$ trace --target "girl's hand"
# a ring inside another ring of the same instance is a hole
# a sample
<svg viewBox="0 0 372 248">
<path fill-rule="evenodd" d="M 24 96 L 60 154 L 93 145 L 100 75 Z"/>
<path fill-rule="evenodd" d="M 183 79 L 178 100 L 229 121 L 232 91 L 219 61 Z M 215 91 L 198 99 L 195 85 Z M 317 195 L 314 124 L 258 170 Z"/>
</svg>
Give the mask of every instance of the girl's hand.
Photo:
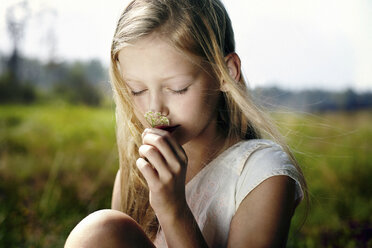
<svg viewBox="0 0 372 248">
<path fill-rule="evenodd" d="M 151 205 L 158 217 L 165 218 L 162 216 L 176 217 L 184 211 L 187 207 L 185 195 L 185 181 L 187 165 L 187 157 L 184 150 L 170 134 L 169 132 L 161 129 L 152 128 L 150 129 L 145 129 L 142 135 L 143 144 L 139 149 L 140 158 L 136 162 L 136 164 L 146 180 L 148 184 L 150 192 L 149 200 Z"/>
</svg>

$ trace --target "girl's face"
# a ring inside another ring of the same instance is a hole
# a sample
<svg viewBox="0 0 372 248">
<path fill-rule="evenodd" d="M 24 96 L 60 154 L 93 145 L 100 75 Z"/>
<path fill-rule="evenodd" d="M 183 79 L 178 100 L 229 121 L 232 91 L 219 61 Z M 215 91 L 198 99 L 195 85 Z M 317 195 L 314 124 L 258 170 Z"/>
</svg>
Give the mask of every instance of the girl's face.
<svg viewBox="0 0 372 248">
<path fill-rule="evenodd" d="M 181 145 L 185 144 L 191 140 L 204 139 L 213 139 L 216 135 L 217 105 L 220 94 L 218 84 L 215 79 L 205 66 L 203 68 L 199 65 L 193 62 L 187 57 L 179 52 L 162 39 L 155 35 L 151 35 L 136 42 L 133 46 L 129 46 L 122 49 L 119 54 L 119 61 L 122 75 L 128 89 L 132 94 L 132 98 L 135 108 L 135 113 L 137 117 L 145 127 L 150 127 L 143 115 L 148 111 L 159 112 L 170 120 L 170 127 L 175 127 L 172 136 L 176 138 Z"/>
</svg>

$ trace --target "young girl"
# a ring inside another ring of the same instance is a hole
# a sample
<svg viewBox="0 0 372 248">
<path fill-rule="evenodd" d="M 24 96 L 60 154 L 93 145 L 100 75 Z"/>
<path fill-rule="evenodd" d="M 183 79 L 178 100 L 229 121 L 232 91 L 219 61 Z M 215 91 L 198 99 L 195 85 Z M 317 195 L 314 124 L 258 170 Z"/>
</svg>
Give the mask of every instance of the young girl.
<svg viewBox="0 0 372 248">
<path fill-rule="evenodd" d="M 218 0 L 134 0 L 125 9 L 119 20 L 113 40 L 111 54 L 111 81 L 116 105 L 117 137 L 120 159 L 120 169 L 115 180 L 111 210 L 101 210 L 90 215 L 77 225 L 66 241 L 67 247 L 285 247 L 290 223 L 296 207 L 302 199 L 306 186 L 302 173 L 293 156 L 274 128 L 252 102 L 241 74 L 240 60 L 235 51 L 234 36 L 229 17 L 222 3 Z M 170 122 L 165 125 L 158 122 L 153 128 L 144 116 L 150 110 Z"/>
</svg>

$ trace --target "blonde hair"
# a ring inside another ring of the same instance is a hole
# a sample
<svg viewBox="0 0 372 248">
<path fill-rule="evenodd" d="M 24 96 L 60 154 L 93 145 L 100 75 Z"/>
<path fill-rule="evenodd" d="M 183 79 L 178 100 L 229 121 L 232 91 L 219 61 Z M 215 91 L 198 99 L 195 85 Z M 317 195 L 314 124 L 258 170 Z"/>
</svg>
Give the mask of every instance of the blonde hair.
<svg viewBox="0 0 372 248">
<path fill-rule="evenodd" d="M 119 19 L 111 47 L 111 57 L 110 74 L 113 93 L 116 105 L 116 130 L 121 172 L 121 209 L 134 218 L 143 228 L 145 232 L 150 238 L 154 239 L 159 225 L 154 212 L 150 206 L 148 196 L 149 190 L 146 182 L 134 163 L 139 156 L 138 149 L 141 144 L 141 134 L 144 128 L 140 122 L 135 116 L 130 94 L 124 84 L 118 64 L 118 54 L 124 47 L 134 43 L 138 40 L 155 32 L 168 40 L 171 45 L 191 58 L 196 57 L 209 64 L 220 84 L 224 83 L 224 89 L 223 96 L 220 102 L 218 122 L 221 130 L 225 130 L 226 140 L 249 139 L 256 139 L 266 136 L 281 145 L 301 174 L 301 183 L 306 195 L 306 183 L 301 171 L 293 155 L 282 137 L 263 112 L 258 109 L 252 101 L 243 78 L 238 82 L 231 78 L 225 62 L 225 56 L 236 51 L 233 31 L 229 17 L 222 3 L 218 0 L 134 0 L 126 8 Z"/>
</svg>

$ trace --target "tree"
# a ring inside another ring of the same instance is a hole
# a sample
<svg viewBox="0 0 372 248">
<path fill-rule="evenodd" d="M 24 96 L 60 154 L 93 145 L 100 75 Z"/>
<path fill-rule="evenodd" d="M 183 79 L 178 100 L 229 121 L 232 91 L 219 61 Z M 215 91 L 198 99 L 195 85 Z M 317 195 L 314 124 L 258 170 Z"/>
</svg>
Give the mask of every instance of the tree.
<svg viewBox="0 0 372 248">
<path fill-rule="evenodd" d="M 28 1 L 23 1 L 9 7 L 6 13 L 6 20 L 7 28 L 11 41 L 13 44 L 13 50 L 12 54 L 9 59 L 8 64 L 8 68 L 9 72 L 13 77 L 13 84 L 18 84 L 19 82 L 18 74 L 19 68 L 19 62 L 20 58 L 19 53 L 19 45 L 23 37 L 25 28 L 29 15 Z"/>
</svg>

